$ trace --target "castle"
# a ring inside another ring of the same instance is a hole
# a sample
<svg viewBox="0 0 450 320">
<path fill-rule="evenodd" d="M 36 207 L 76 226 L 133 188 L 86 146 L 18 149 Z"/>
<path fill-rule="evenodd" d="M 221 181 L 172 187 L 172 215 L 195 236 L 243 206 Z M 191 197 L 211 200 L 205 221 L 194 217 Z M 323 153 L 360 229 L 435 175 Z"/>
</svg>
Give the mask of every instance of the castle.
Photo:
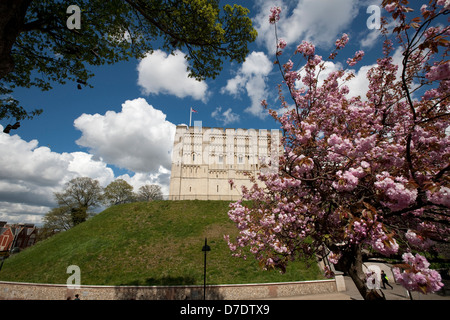
<svg viewBox="0 0 450 320">
<path fill-rule="evenodd" d="M 241 185 L 251 187 L 252 184 L 246 174 L 250 174 L 256 177 L 261 170 L 278 170 L 278 157 L 282 150 L 280 130 L 230 129 L 201 127 L 201 122 L 196 122 L 194 126 L 180 125 L 176 127 L 172 159 L 169 200 L 236 200 L 241 199 Z M 261 168 L 264 163 L 269 166 Z"/>
</svg>

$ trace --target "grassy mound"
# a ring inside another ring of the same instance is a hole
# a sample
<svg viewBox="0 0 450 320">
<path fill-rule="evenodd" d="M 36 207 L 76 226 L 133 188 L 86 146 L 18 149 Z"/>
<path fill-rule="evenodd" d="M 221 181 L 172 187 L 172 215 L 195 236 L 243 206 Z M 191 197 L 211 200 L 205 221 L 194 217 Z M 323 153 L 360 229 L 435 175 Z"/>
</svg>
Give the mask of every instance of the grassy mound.
<svg viewBox="0 0 450 320">
<path fill-rule="evenodd" d="M 206 236 L 211 250 L 207 255 L 207 284 L 283 282 L 323 279 L 316 263 L 296 262 L 289 266 L 286 273 L 282 275 L 277 271 L 263 271 L 252 257 L 247 260 L 233 257 L 223 237 L 224 234 L 237 235 L 237 230 L 227 215 L 228 201 L 195 201 L 158 201 L 147 203 L 133 203 L 111 207 L 85 222 L 68 231 L 61 233 L 41 242 L 6 260 L 0 273 L 0 280 L 40 283 L 65 284 L 68 278 L 67 267 L 74 264 L 81 268 L 81 285 L 168 285 L 203 284 L 204 254 L 201 250 Z"/>
</svg>

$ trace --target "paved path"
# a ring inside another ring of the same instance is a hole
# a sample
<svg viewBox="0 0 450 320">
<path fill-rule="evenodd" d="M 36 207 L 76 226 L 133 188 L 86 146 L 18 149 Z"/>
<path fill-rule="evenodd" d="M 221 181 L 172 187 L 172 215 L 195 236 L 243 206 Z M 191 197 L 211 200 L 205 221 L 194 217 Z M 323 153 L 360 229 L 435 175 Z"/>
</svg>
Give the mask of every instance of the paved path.
<svg viewBox="0 0 450 320">
<path fill-rule="evenodd" d="M 350 277 L 345 276 L 346 291 L 327 294 L 304 295 L 300 296 L 284 297 L 278 298 L 278 300 L 363 300 L 363 299 Z M 389 283 L 393 286 L 392 290 L 388 285 L 386 289 L 381 289 L 385 296 L 387 300 L 411 300 L 407 295 L 407 291 L 401 286 L 394 283 Z M 450 300 L 450 295 L 443 296 L 436 294 L 428 294 L 426 295 L 413 292 L 412 297 L 413 300 Z"/>
</svg>

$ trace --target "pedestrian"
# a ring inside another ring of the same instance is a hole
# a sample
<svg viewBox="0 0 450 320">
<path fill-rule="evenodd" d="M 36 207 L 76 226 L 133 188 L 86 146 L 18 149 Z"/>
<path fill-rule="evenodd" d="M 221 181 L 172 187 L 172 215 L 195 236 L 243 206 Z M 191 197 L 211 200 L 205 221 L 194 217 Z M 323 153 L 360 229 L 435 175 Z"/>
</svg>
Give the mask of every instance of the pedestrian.
<svg viewBox="0 0 450 320">
<path fill-rule="evenodd" d="M 81 300 L 79 298 L 79 294 L 75 294 L 75 299 L 73 300 Z"/>
<path fill-rule="evenodd" d="M 383 287 L 383 289 L 386 289 L 386 283 L 392 290 L 393 288 L 389 283 L 389 281 L 386 274 L 385 274 L 383 270 L 381 272 L 381 276 Z"/>
</svg>

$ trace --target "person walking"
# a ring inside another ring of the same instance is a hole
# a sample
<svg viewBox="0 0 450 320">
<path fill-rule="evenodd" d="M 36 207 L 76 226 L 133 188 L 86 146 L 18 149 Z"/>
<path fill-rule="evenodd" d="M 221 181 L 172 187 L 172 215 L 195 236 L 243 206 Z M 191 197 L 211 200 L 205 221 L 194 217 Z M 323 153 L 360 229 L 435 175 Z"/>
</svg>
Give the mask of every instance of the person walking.
<svg viewBox="0 0 450 320">
<path fill-rule="evenodd" d="M 381 272 L 381 278 L 383 286 L 383 289 L 386 289 L 386 283 L 392 290 L 393 288 L 389 283 L 389 281 L 386 274 L 385 274 L 383 270 Z"/>
</svg>

